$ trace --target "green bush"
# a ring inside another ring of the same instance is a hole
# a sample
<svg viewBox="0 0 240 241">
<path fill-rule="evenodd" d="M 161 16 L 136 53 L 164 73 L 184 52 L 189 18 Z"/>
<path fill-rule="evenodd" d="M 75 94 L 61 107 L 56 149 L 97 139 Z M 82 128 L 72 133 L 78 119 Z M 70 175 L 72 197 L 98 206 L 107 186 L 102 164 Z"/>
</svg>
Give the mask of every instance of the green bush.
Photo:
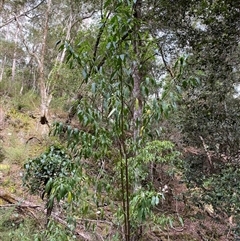
<svg viewBox="0 0 240 241">
<path fill-rule="evenodd" d="M 40 193 L 44 195 L 46 191 L 46 193 L 50 194 L 51 188 L 54 181 L 57 177 L 62 177 L 67 176 L 70 174 L 72 167 L 72 163 L 69 155 L 65 152 L 63 148 L 58 146 L 50 146 L 45 153 L 34 159 L 31 159 L 27 161 L 24 166 L 25 172 L 23 179 L 23 183 L 29 190 L 32 194 Z"/>
</svg>

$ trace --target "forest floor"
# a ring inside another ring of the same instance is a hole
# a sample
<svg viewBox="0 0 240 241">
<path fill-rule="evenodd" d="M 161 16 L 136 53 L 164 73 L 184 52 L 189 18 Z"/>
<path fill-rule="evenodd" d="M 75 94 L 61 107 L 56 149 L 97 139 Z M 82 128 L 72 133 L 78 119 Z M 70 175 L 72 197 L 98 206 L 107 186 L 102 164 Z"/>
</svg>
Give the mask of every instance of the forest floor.
<svg viewBox="0 0 240 241">
<path fill-rule="evenodd" d="M 48 145 L 52 141 L 48 135 L 42 133 L 44 130 L 40 123 L 37 115 L 28 112 L 12 110 L 7 110 L 0 107 L 0 217 L 0 241 L 9 241 L 9 234 L 18 227 L 17 223 L 26 218 L 26 213 L 22 210 L 15 208 L 11 205 L 10 201 L 4 199 L 1 195 L 7 194 L 32 204 L 44 207 L 44 203 L 39 197 L 31 195 L 22 187 L 23 166 L 25 161 L 29 158 L 39 155 Z M 162 213 L 167 214 L 178 220 L 170 226 L 156 230 L 150 230 L 145 233 L 142 240 L 169 241 L 173 240 L 184 241 L 220 241 L 235 240 L 231 232 L 232 224 L 228 217 L 223 217 L 216 214 L 207 206 L 202 207 L 194 205 L 192 201 L 183 198 L 185 193 L 188 191 L 184 183 L 177 176 L 169 184 L 171 187 L 171 193 L 164 203 L 159 204 L 156 210 L 159 215 Z M 34 215 L 29 218 L 34 219 L 38 219 L 42 214 L 35 213 L 33 208 Z M 179 221 L 179 217 L 183 220 L 183 224 Z"/>
</svg>

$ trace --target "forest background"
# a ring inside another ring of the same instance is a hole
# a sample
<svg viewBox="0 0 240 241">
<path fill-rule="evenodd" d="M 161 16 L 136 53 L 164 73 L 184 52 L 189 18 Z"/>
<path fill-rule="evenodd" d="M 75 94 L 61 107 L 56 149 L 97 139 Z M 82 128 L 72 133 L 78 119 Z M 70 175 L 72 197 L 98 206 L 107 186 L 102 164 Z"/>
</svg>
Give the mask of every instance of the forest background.
<svg viewBox="0 0 240 241">
<path fill-rule="evenodd" d="M 239 130 L 240 126 L 239 109 L 239 86 L 240 48 L 239 44 L 240 22 L 240 9 L 238 1 L 224 0 L 209 1 L 133 0 L 60 1 L 56 0 L 30 1 L 6 1 L 1 1 L 0 12 L 0 202 L 0 240 L 199 240 L 239 240 L 240 203 L 239 170 Z"/>
</svg>

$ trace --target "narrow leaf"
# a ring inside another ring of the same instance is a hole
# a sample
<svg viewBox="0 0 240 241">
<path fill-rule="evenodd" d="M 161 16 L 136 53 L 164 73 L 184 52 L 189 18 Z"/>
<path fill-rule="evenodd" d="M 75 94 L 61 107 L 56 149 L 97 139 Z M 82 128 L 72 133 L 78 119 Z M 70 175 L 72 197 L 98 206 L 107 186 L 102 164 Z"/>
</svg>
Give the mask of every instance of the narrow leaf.
<svg viewBox="0 0 240 241">
<path fill-rule="evenodd" d="M 109 119 L 116 110 L 116 108 L 113 108 L 109 114 L 108 117 Z"/>
</svg>

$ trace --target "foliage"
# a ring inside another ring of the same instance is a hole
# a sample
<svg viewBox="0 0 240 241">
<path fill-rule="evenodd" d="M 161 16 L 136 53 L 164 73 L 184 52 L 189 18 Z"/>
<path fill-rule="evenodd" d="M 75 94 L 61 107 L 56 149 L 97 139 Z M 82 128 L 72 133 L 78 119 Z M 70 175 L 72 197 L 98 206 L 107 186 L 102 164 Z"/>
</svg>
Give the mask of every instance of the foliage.
<svg viewBox="0 0 240 241">
<path fill-rule="evenodd" d="M 34 220 L 26 218 L 24 220 L 23 219 L 19 225 L 18 223 L 18 227 L 16 227 L 14 231 L 9 232 L 8 237 L 9 235 L 9 240 L 24 241 L 37 241 L 40 239 L 37 239 L 39 230 L 39 224 L 34 221 L 36 220 Z"/>
<path fill-rule="evenodd" d="M 206 202 L 210 202 L 214 207 L 217 210 L 220 206 L 222 211 L 224 211 L 230 215 L 234 215 L 238 213 L 239 208 L 239 194 L 240 190 L 238 187 L 238 179 L 240 174 L 238 165 L 234 166 L 234 165 L 227 164 L 229 165 L 225 167 L 219 173 L 215 174 L 214 174 L 209 178 L 205 180 L 204 181 L 203 185 L 206 189 L 205 196 L 204 198 Z"/>
<path fill-rule="evenodd" d="M 69 240 L 67 241 L 72 241 L 76 240 L 76 236 L 71 233 L 70 230 L 51 220 L 48 225 L 48 229 L 44 230 L 40 235 L 40 233 L 36 235 L 34 241 L 40 241 L 44 239 L 48 240 L 49 241 L 64 241 Z"/>
<path fill-rule="evenodd" d="M 140 160 L 140 162 L 147 163 L 153 162 L 158 163 L 166 163 L 170 166 L 173 163 L 172 167 L 174 167 L 177 163 L 179 161 L 178 156 L 181 154 L 174 149 L 174 145 L 172 142 L 168 141 L 160 141 L 156 140 L 154 141 L 148 142 L 145 147 L 141 150 L 139 152 L 137 157 L 135 158 Z"/>
<path fill-rule="evenodd" d="M 223 168 L 219 172 L 208 177 L 203 178 L 202 189 L 203 187 L 204 192 L 201 191 L 201 189 L 195 191 L 194 196 L 197 196 L 196 200 L 200 203 L 211 204 L 216 214 L 220 214 L 224 213 L 231 217 L 231 215 L 234 219 L 234 221 L 237 225 L 233 229 L 238 236 L 240 233 L 239 224 L 238 226 L 240 216 L 239 213 L 240 208 L 239 201 L 240 189 L 238 183 L 240 177 L 239 166 L 238 164 L 228 163 L 228 164 L 223 166 Z"/>
<path fill-rule="evenodd" d="M 32 159 L 28 160 L 24 165 L 25 173 L 23 179 L 24 185 L 28 188 L 31 193 L 41 193 L 42 195 L 46 192 L 46 193 L 50 193 L 54 180 L 59 177 L 69 176 L 71 172 L 72 168 L 72 164 L 71 160 L 69 156 L 62 147 L 58 146 L 50 146 L 47 151 L 39 157 Z"/>
<path fill-rule="evenodd" d="M 239 72 L 237 71 L 239 64 L 239 30 L 237 26 L 239 23 L 239 7 L 236 6 L 234 1 L 216 1 L 215 3 L 205 1 L 197 5 L 197 14 L 201 14 L 202 18 L 197 28 L 197 23 L 187 30 L 186 34 L 190 34 L 188 40 L 192 49 L 192 54 L 189 59 L 191 62 L 184 73 L 188 75 L 194 71 L 200 71 L 201 75 L 199 76 L 200 84 L 185 91 L 183 102 L 180 102 L 180 110 L 177 122 L 183 135 L 184 145 L 196 147 L 201 150 L 199 154 L 193 153 L 186 153 L 184 174 L 191 191 L 193 192 L 190 196 L 194 196 L 194 203 L 211 204 L 214 208 L 217 214 L 226 214 L 229 216 L 233 215 L 237 224 L 239 213 L 238 200 L 237 196 L 239 191 L 235 181 L 238 179 L 239 140 L 239 98 L 236 98 L 236 87 L 239 81 Z M 212 164 L 209 166 L 209 159 Z"/>
<path fill-rule="evenodd" d="M 131 199 L 130 204 L 130 215 L 133 227 L 134 226 L 143 225 L 146 221 L 154 218 L 154 215 L 153 208 L 158 205 L 164 198 L 164 194 L 162 193 L 157 193 L 153 191 L 148 191 L 140 190 L 139 192 L 135 193 L 133 198 Z"/>
<path fill-rule="evenodd" d="M 0 225 L 0 234 L 2 239 L 3 237 L 6 241 L 8 238 L 9 231 L 13 228 L 14 221 L 10 219 L 12 218 L 11 217 L 13 216 L 13 212 L 14 210 L 15 209 L 11 208 L 7 210 L 5 210 L 1 208 L 0 211 L 1 216 Z"/>
</svg>

